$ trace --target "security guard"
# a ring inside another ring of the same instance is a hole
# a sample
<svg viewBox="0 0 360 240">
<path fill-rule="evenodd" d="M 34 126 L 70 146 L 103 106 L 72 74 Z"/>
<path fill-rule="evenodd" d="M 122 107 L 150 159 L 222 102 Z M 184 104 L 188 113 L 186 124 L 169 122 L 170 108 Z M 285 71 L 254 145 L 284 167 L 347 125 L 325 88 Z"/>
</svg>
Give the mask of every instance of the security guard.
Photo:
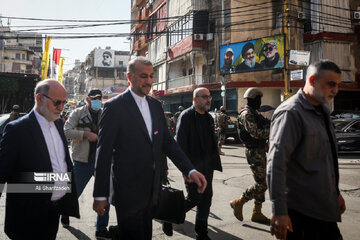
<svg viewBox="0 0 360 240">
<path fill-rule="evenodd" d="M 225 153 L 221 151 L 221 147 L 225 142 L 226 139 L 225 130 L 227 126 L 227 121 L 228 123 L 229 118 L 226 114 L 226 108 L 225 106 L 221 106 L 220 109 L 220 113 L 217 114 L 217 124 L 219 136 L 218 139 L 218 144 L 219 154 L 221 155 L 225 155 Z"/>
<path fill-rule="evenodd" d="M 12 113 L 11 111 L 9 118 L 9 121 L 13 121 L 19 118 L 20 118 L 20 112 L 19 114 L 20 109 L 20 106 L 18 105 L 13 105 L 12 109 Z"/>
<path fill-rule="evenodd" d="M 266 179 L 266 162 L 267 140 L 269 138 L 270 126 L 270 121 L 257 112 L 261 105 L 261 100 L 263 93 L 257 88 L 248 88 L 243 97 L 248 100 L 245 108 L 240 112 L 239 117 L 240 136 L 246 147 L 245 152 L 247 160 L 254 177 L 255 183 L 254 185 L 249 187 L 242 195 L 239 199 L 235 199 L 230 202 L 231 207 L 233 208 L 235 217 L 242 222 L 243 220 L 242 208 L 245 203 L 250 200 L 255 199 L 255 204 L 252 215 L 251 220 L 255 222 L 269 224 L 271 220 L 261 213 L 262 204 L 265 200 L 265 192 L 267 188 Z"/>
</svg>

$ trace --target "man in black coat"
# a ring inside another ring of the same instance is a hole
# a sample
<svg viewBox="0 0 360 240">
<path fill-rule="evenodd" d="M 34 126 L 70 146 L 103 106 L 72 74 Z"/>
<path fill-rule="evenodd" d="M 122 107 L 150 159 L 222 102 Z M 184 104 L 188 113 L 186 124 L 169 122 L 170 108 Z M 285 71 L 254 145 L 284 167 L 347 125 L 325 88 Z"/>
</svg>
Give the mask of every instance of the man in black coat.
<svg viewBox="0 0 360 240">
<path fill-rule="evenodd" d="M 114 196 L 120 239 L 133 240 L 150 240 L 152 236 L 152 210 L 158 199 L 160 188 L 161 175 L 164 171 L 165 162 L 164 154 L 169 157 L 182 173 L 192 179 L 197 185 L 199 194 L 206 189 L 206 179 L 200 172 L 196 171 L 190 161 L 169 133 L 161 103 L 154 98 L 147 96 L 150 91 L 153 81 L 153 67 L 151 62 L 143 57 L 138 57 L 129 62 L 127 77 L 131 86 L 122 94 L 106 102 L 101 117 L 97 153 L 94 189 L 94 201 L 93 208 L 98 214 L 103 215 L 108 201 L 111 163 L 113 162 L 113 176 Z"/>
<path fill-rule="evenodd" d="M 215 135 L 213 117 L 207 112 L 210 108 L 211 104 L 211 96 L 209 90 L 205 88 L 196 88 L 193 93 L 193 106 L 183 111 L 178 119 L 176 139 L 179 144 L 196 168 L 204 174 L 208 184 L 203 194 L 199 194 L 196 190 L 196 184 L 185 177 L 185 183 L 188 194 L 186 198 L 185 208 L 187 212 L 196 205 L 197 209 L 195 228 L 196 235 L 198 240 L 206 240 L 210 239 L 207 234 L 208 219 L 213 192 L 212 187 L 213 171 L 215 170 L 222 171 L 222 167 Z"/>
<path fill-rule="evenodd" d="M 67 145 L 67 141 L 64 134 L 60 114 L 66 101 L 66 92 L 63 86 L 55 80 L 45 80 L 38 83 L 35 89 L 35 107 L 30 113 L 19 119 L 11 122 L 6 127 L 0 145 L 0 184 L 8 183 L 8 189 L 10 192 L 10 185 L 23 182 L 23 187 L 30 180 L 38 180 L 34 173 L 59 173 L 64 174 L 72 171 L 72 165 Z M 36 192 L 26 193 L 22 192 L 12 193 L 8 192 L 6 201 L 5 232 L 10 239 L 35 239 L 48 240 L 55 239 L 58 229 L 60 214 L 64 214 L 80 218 L 76 190 L 72 181 L 72 192 L 67 192 L 60 190 L 66 188 L 67 183 L 59 179 L 49 186 L 56 187 L 61 191 L 54 190 L 46 193 L 40 190 Z M 36 183 L 43 190 L 44 185 L 39 182 Z M 27 174 L 30 174 L 32 179 L 26 178 Z"/>
</svg>

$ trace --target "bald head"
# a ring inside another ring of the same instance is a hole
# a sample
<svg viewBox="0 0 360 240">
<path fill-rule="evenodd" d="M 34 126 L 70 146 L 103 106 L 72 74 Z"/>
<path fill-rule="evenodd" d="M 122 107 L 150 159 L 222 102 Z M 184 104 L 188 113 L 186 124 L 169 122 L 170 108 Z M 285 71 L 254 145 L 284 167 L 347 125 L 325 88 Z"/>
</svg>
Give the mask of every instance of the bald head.
<svg viewBox="0 0 360 240">
<path fill-rule="evenodd" d="M 47 79 L 40 82 L 36 85 L 34 93 L 35 97 L 35 110 L 41 115 L 49 121 L 55 121 L 60 115 L 66 102 L 66 91 L 63 85 L 57 81 L 53 79 Z"/>
<path fill-rule="evenodd" d="M 211 106 L 211 102 L 212 96 L 211 98 L 210 91 L 206 88 L 198 88 L 194 90 L 193 95 L 193 106 L 195 107 L 196 111 L 202 114 L 209 110 Z"/>
</svg>

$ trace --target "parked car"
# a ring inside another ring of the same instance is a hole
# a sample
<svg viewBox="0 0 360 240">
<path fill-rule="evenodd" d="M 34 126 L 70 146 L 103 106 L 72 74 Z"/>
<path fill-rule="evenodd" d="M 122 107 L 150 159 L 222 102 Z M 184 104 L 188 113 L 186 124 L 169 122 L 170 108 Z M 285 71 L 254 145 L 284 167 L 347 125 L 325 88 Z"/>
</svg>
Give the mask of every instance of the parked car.
<svg viewBox="0 0 360 240">
<path fill-rule="evenodd" d="M 9 120 L 10 116 L 10 113 L 7 113 L 0 115 L 0 140 L 1 140 L 5 127 L 9 121 L 10 119 Z M 27 114 L 28 113 L 20 113 L 20 117 L 21 117 Z"/>
<path fill-rule="evenodd" d="M 236 111 L 227 111 L 226 113 L 229 118 L 229 119 L 224 130 L 225 132 L 225 139 L 232 137 L 234 138 L 236 143 L 241 143 L 240 137 L 239 134 L 238 114 L 238 112 Z M 212 111 L 208 113 L 214 118 L 215 126 L 216 124 L 215 130 L 216 136 L 218 135 L 217 121 L 215 113 Z"/>
<path fill-rule="evenodd" d="M 338 119 L 334 119 L 333 121 L 335 128 L 336 134 L 336 138 L 338 146 L 339 153 L 360 153 L 360 119 L 358 118 L 340 118 Z"/>
<path fill-rule="evenodd" d="M 225 130 L 225 139 L 227 139 L 229 137 L 233 137 L 236 143 L 241 143 L 240 137 L 239 132 L 240 134 L 238 119 L 238 112 L 236 111 L 227 111 L 226 113 L 229 118 Z"/>
</svg>

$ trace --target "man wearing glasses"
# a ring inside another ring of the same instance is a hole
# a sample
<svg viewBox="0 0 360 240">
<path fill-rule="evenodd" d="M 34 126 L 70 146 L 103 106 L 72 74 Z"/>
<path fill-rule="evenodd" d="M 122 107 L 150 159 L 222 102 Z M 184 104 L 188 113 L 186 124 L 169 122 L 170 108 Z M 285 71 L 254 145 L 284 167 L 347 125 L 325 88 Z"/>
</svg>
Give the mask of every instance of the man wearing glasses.
<svg viewBox="0 0 360 240">
<path fill-rule="evenodd" d="M 100 120 L 102 101 L 102 92 L 98 89 L 95 88 L 90 90 L 86 99 L 86 105 L 85 105 L 74 110 L 69 117 L 64 126 L 65 134 L 67 138 L 72 140 L 71 146 L 72 150 L 71 156 L 74 163 L 74 173 L 78 197 L 80 196 L 89 181 L 94 174 L 96 148 L 98 137 L 98 132 Z M 110 235 L 107 229 L 109 218 L 109 204 L 103 216 L 98 215 L 96 225 L 96 232 L 95 234 L 98 239 L 111 239 Z M 65 227 L 69 226 L 69 216 L 62 216 L 61 221 L 62 225 Z"/>
<path fill-rule="evenodd" d="M 261 61 L 260 65 L 265 69 L 267 69 L 280 68 L 284 66 L 284 62 L 283 58 L 281 58 L 278 52 L 278 45 L 276 41 L 274 40 L 272 40 L 267 43 L 264 46 L 263 50 L 266 58 L 262 61 Z"/>
<path fill-rule="evenodd" d="M 185 210 L 188 211 L 197 205 L 196 221 L 195 224 L 196 239 L 201 240 L 211 239 L 208 236 L 208 220 L 213 192 L 212 187 L 213 171 L 215 170 L 222 171 L 222 168 L 214 128 L 214 121 L 212 117 L 208 112 L 211 106 L 211 100 L 212 98 L 208 89 L 204 88 L 196 88 L 193 93 L 193 106 L 183 111 L 178 119 L 177 128 L 176 139 L 182 149 L 189 158 L 197 170 L 203 173 L 208 184 L 203 194 L 199 194 L 195 183 L 186 178 L 185 179 L 185 184 L 188 194 L 185 201 Z"/>
<path fill-rule="evenodd" d="M 33 174 L 30 178 L 36 180 L 35 173 L 59 173 L 64 174 L 72 171 L 72 165 L 60 117 L 60 115 L 66 102 L 66 90 L 60 83 L 55 80 L 45 80 L 38 83 L 35 88 L 35 104 L 34 108 L 30 113 L 19 119 L 11 122 L 6 126 L 0 146 L 0 184 L 8 183 L 8 191 L 10 185 L 22 182 L 23 188 L 26 185 L 21 177 L 28 173 Z M 45 192 L 35 188 L 33 192 L 7 192 L 7 198 L 5 224 L 5 232 L 10 239 L 56 239 L 59 224 L 60 214 L 65 214 L 79 218 L 79 208 L 74 184 L 73 180 L 71 186 L 71 191 L 67 191 L 68 181 L 55 180 L 50 185 L 53 190 L 49 192 Z M 43 190 L 43 183 L 38 182 Z"/>
</svg>

